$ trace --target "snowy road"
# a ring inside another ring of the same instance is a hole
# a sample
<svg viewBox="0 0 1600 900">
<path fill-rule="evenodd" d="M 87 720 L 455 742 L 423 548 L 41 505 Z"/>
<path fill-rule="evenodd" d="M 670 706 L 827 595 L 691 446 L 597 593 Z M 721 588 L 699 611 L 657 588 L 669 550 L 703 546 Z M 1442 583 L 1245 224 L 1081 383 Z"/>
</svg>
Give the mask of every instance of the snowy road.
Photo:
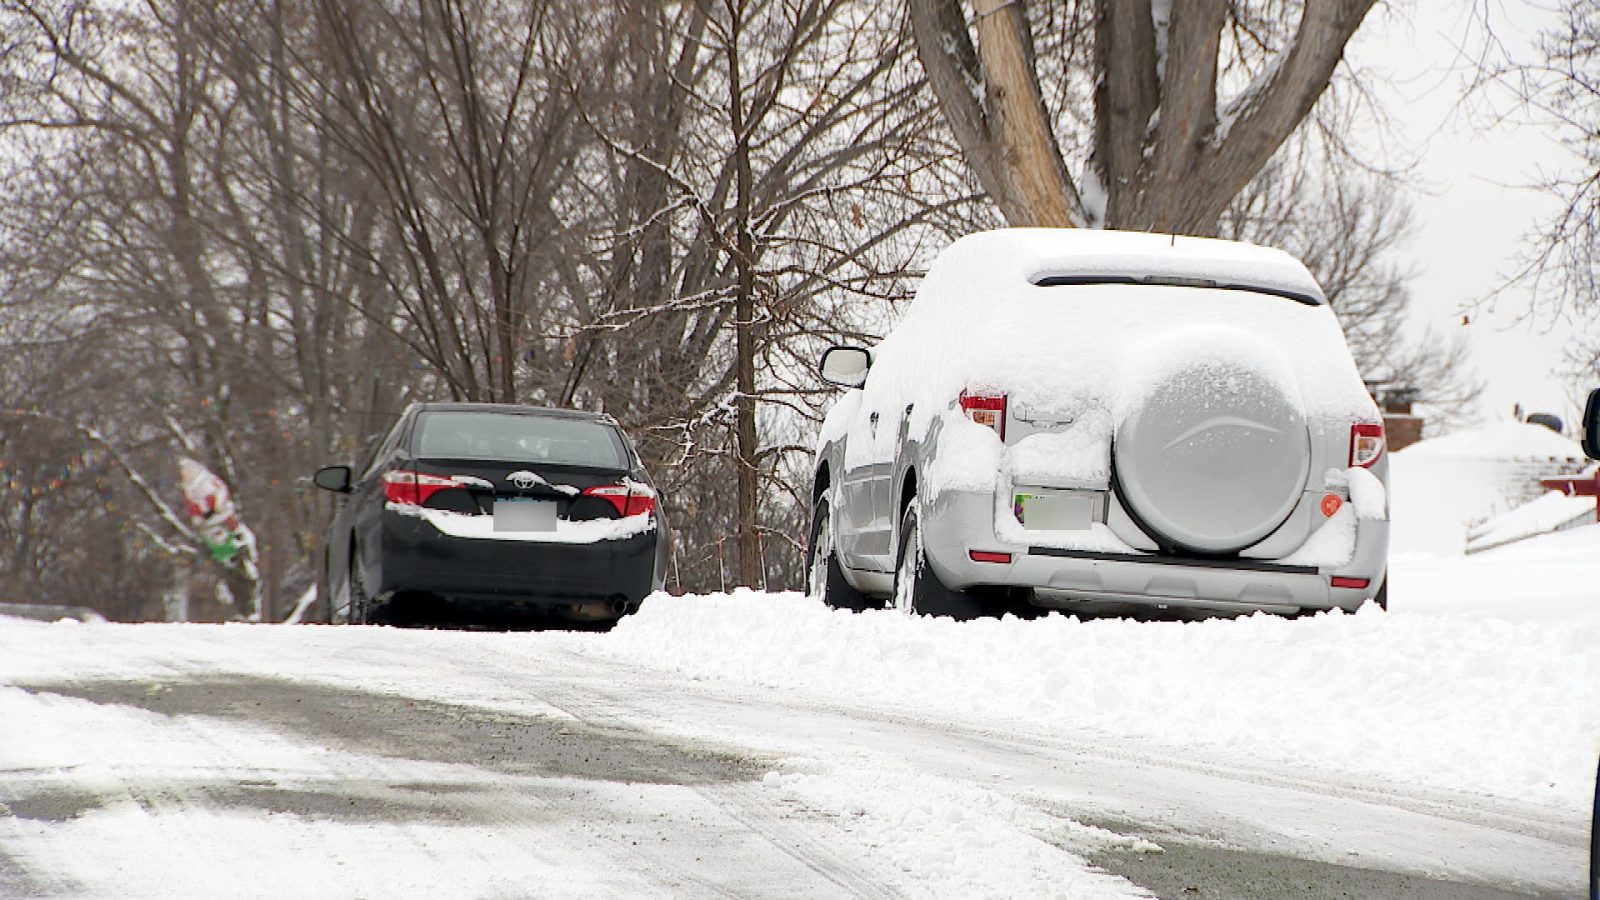
<svg viewBox="0 0 1600 900">
<path fill-rule="evenodd" d="M 13 891 L 165 895 L 177 885 L 179 894 L 364 895 L 504 895 L 814 895 L 873 882 L 853 872 L 853 861 L 813 845 L 805 827 L 788 823 L 768 802 L 753 761 L 556 714 L 523 715 L 282 681 L 232 678 L 158 683 L 104 682 L 52 689 L 50 696 L 145 709 L 165 717 L 177 745 L 208 745 L 216 759 L 181 776 L 140 769 L 86 783 L 74 773 L 15 773 L 4 800 L 18 819 L 66 824 L 92 810 L 124 809 L 123 823 L 106 840 L 127 856 L 107 881 L 84 879 L 98 863 L 69 856 L 59 873 L 37 872 L 18 860 Z M 239 726 L 326 749 L 317 764 L 262 762 L 261 747 L 218 737 Z M 236 818 L 253 814 L 279 826 L 276 834 L 255 834 Z M 146 853 L 167 859 L 164 866 L 133 858 Z M 23 839 L 24 861 L 38 843 Z M 82 843 L 98 857 L 109 849 Z"/>
<path fill-rule="evenodd" d="M 986 653 L 996 635 L 1010 640 L 1023 664 L 1036 666 L 1030 641 L 1057 641 L 1050 653 L 1098 666 L 1095 635 L 1114 636 L 1136 660 L 1177 632 L 1207 656 L 1243 634 L 1268 647 L 1278 638 L 1300 656 L 1347 655 L 1377 627 L 1408 640 L 1404 616 L 1261 623 L 987 623 L 987 627 L 824 612 L 795 597 L 661 600 L 610 635 L 433 633 L 369 628 L 40 624 L 0 619 L 0 895 L 14 896 L 951 896 L 1573 896 L 1581 890 L 1588 823 L 1572 797 L 1589 785 L 1564 785 L 1553 803 L 1515 796 L 1521 789 L 1465 791 L 1286 759 L 1265 731 L 1258 752 L 1232 748 L 1159 701 L 1126 694 L 1127 704 L 1193 729 L 1198 747 L 1182 747 L 1182 735 L 1119 736 L 1116 718 L 1018 717 L 993 683 L 994 709 L 976 709 L 925 672 L 932 696 L 895 686 L 869 661 L 810 691 L 785 672 L 834 668 L 826 647 L 939 654 L 956 643 Z M 1217 678 L 1199 669 L 1171 702 L 1202 708 Z M 1371 754 L 1410 749 L 1406 734 L 1367 741 Z M 992 657 L 982 670 L 1013 679 L 1016 661 Z M 1518 643 L 1496 626 L 1495 641 Z"/>
</svg>

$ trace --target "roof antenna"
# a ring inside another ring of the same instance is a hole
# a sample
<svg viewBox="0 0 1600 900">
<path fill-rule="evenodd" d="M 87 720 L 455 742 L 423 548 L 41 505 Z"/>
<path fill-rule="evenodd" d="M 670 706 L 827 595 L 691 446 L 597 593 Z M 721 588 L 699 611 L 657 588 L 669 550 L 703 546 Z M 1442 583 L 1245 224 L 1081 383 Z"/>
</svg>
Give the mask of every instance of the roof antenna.
<svg viewBox="0 0 1600 900">
<path fill-rule="evenodd" d="M 1170 239 L 1170 246 L 1175 248 L 1176 236 L 1175 232 L 1169 235 Z"/>
</svg>

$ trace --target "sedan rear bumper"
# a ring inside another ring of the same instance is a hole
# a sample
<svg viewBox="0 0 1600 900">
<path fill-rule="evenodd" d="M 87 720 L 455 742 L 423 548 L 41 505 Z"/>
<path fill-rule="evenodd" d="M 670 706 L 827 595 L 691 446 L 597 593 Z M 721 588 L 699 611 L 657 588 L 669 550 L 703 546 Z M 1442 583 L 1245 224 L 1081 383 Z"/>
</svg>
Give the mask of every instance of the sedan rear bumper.
<svg viewBox="0 0 1600 900">
<path fill-rule="evenodd" d="M 660 525 L 630 536 L 586 542 L 548 543 L 530 540 L 465 537 L 447 534 L 419 515 L 384 510 L 379 548 L 366 562 L 378 570 L 369 574 L 372 594 L 379 598 L 405 592 L 424 593 L 480 607 L 503 605 L 565 605 L 623 598 L 632 609 L 661 585 L 665 545 Z"/>
<path fill-rule="evenodd" d="M 989 492 L 941 492 L 923 521 L 923 540 L 928 562 L 945 584 L 958 590 L 986 585 L 1032 589 L 1035 605 L 1062 609 L 1089 603 L 1181 608 L 1225 612 L 1265 611 L 1278 613 L 1339 608 L 1352 612 L 1378 592 L 1386 563 L 1389 522 L 1381 520 L 1360 520 L 1354 555 L 1348 564 L 1335 567 L 1298 566 L 1253 559 L 1194 559 L 1130 552 L 1061 549 L 1017 544 L 999 539 L 994 528 L 995 500 Z M 1009 554 L 1009 562 L 979 562 L 968 555 L 973 549 Z M 1365 588 L 1334 588 L 1332 576 L 1367 579 Z"/>
</svg>

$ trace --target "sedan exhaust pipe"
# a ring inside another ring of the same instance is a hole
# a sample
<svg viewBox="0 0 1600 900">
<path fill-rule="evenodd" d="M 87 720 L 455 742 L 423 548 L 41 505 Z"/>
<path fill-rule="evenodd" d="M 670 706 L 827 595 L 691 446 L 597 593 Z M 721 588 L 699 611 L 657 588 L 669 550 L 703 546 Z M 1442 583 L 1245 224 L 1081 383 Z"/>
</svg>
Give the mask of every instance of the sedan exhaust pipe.
<svg viewBox="0 0 1600 900">
<path fill-rule="evenodd" d="M 621 617 L 629 611 L 630 603 L 625 595 L 618 594 L 604 600 L 592 600 L 569 604 L 565 608 L 565 615 L 574 621 L 602 621 Z"/>
</svg>

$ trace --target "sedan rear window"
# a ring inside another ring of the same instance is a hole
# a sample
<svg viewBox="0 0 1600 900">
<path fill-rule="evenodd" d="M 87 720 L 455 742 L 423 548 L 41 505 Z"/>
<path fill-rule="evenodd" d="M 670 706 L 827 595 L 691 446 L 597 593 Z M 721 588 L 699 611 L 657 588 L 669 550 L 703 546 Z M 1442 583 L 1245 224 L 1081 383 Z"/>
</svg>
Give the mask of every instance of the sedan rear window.
<svg viewBox="0 0 1600 900">
<path fill-rule="evenodd" d="M 419 458 L 431 458 L 539 463 L 618 469 L 629 469 L 626 453 L 616 430 L 608 424 L 591 420 L 477 411 L 435 411 L 423 413 L 419 418 L 414 451 Z"/>
</svg>

